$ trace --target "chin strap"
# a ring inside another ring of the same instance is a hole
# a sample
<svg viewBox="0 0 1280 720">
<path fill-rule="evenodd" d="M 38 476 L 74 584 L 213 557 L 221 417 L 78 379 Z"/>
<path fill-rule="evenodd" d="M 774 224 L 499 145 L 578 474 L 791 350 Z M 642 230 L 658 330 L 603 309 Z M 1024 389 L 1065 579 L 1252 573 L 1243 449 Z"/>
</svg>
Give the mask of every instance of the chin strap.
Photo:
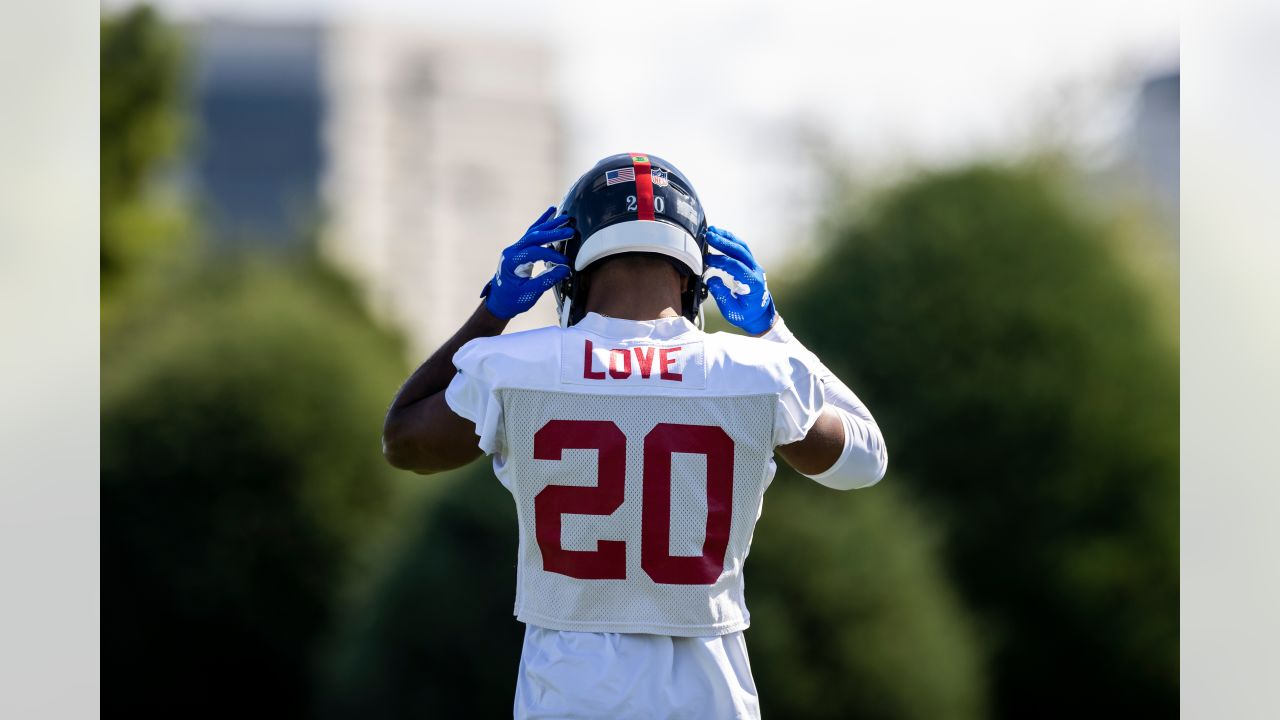
<svg viewBox="0 0 1280 720">
<path fill-rule="evenodd" d="M 572 303 L 572 299 L 566 296 L 563 300 L 561 306 L 561 310 L 559 320 L 559 324 L 561 328 L 567 328 L 569 325 L 569 320 Z"/>
</svg>

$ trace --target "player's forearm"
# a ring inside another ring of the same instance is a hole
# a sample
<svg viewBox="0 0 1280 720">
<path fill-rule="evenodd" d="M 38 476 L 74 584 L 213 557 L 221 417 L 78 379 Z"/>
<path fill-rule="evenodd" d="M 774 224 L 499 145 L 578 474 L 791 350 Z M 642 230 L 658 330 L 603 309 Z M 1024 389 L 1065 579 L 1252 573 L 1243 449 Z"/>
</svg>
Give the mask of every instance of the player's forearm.
<svg viewBox="0 0 1280 720">
<path fill-rule="evenodd" d="M 436 393 L 401 411 L 395 422 L 389 422 L 383 433 L 383 453 L 386 460 L 395 468 L 428 474 L 463 466 L 480 455 L 480 449 L 468 440 L 473 437 L 474 426 L 448 409 L 443 393 Z"/>
<path fill-rule="evenodd" d="M 808 356 L 820 370 L 826 404 L 840 412 L 847 438 L 848 450 L 838 468 L 829 474 L 810 477 L 823 484 L 838 489 L 851 489 L 870 486 L 882 479 L 887 470 L 888 457 L 883 435 L 869 411 L 852 390 L 821 362 L 816 355 L 804 347 L 778 316 L 770 330 L 762 335 L 762 339 L 791 345 L 801 354 Z"/>
</svg>

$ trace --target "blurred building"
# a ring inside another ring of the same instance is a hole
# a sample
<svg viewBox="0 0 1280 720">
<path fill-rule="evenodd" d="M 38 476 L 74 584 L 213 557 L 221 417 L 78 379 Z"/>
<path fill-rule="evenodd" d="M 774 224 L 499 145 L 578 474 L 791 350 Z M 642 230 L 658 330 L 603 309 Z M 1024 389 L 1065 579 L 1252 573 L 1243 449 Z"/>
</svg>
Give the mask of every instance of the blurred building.
<svg viewBox="0 0 1280 720">
<path fill-rule="evenodd" d="M 215 235 L 223 243 L 301 244 L 315 237 L 324 253 L 361 282 L 376 313 L 406 331 L 414 356 L 422 357 L 450 335 L 479 302 L 478 292 L 495 268 L 500 251 L 561 194 L 561 128 L 552 98 L 550 51 L 539 43 L 508 38 L 435 33 L 422 28 L 367 24 L 309 25 L 251 25 L 218 21 L 193 27 L 196 61 L 194 90 L 199 129 L 192 174 Z M 518 330 L 555 321 L 550 296 L 511 326 Z"/>
<path fill-rule="evenodd" d="M 1130 144 L 1132 160 L 1144 178 L 1148 190 L 1165 208 L 1176 216 L 1179 203 L 1180 173 L 1180 70 L 1150 76 L 1143 82 L 1139 95 Z"/>
<path fill-rule="evenodd" d="M 193 28 L 193 109 L 196 125 L 190 176 L 196 186 L 202 214 L 215 238 L 222 243 L 265 243 L 275 245 L 296 243 L 315 227 L 319 214 L 318 190 L 323 168 L 322 125 L 325 101 L 321 73 L 323 32 L 316 26 L 266 26 L 213 22 Z"/>
<path fill-rule="evenodd" d="M 325 140 L 331 166 L 323 185 L 323 196 L 330 213 L 328 248 L 334 257 L 368 283 L 376 307 L 408 330 L 418 355 L 424 355 L 449 336 L 479 303 L 479 290 L 495 269 L 501 249 L 515 240 L 543 209 L 561 199 L 561 133 L 552 97 L 550 52 L 539 44 L 486 37 L 428 34 L 416 29 L 352 25 L 330 30 L 325 83 L 331 102 Z M 513 324 L 514 329 L 548 324 L 555 319 L 549 295 L 540 306 Z"/>
<path fill-rule="evenodd" d="M 1179 259 L 1180 169 L 1180 71 L 1175 69 L 1147 74 L 1119 89 L 1130 108 L 1125 123 L 1114 138 L 1114 153 L 1108 153 L 1108 162 L 1089 171 L 1086 177 L 1087 194 L 1103 208 L 1137 211 L 1151 224 L 1145 226 L 1165 243 L 1165 258 L 1176 272 Z"/>
</svg>

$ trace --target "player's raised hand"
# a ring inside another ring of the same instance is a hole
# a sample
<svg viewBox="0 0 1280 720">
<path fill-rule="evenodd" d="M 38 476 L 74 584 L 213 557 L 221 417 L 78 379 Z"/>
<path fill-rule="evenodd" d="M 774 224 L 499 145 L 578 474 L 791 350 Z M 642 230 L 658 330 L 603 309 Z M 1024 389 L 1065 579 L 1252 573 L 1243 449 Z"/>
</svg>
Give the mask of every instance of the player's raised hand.
<svg viewBox="0 0 1280 720">
<path fill-rule="evenodd" d="M 705 261 L 708 268 L 704 275 L 709 293 L 714 297 L 722 315 L 732 324 L 753 335 L 763 334 L 772 327 L 776 314 L 774 302 L 767 288 L 765 272 L 755 260 L 747 245 L 730 232 L 713 226 L 708 228 L 706 235 L 708 245 L 723 254 L 707 254 Z"/>
<path fill-rule="evenodd" d="M 548 208 L 518 241 L 504 250 L 494 276 L 480 293 L 489 311 L 498 318 L 509 319 L 531 308 L 540 296 L 570 273 L 569 261 L 565 256 L 546 245 L 573 237 L 574 229 L 568 226 L 569 216 L 552 217 L 557 209 L 553 206 Z M 536 276 L 531 275 L 536 261 L 543 261 L 554 266 Z"/>
</svg>

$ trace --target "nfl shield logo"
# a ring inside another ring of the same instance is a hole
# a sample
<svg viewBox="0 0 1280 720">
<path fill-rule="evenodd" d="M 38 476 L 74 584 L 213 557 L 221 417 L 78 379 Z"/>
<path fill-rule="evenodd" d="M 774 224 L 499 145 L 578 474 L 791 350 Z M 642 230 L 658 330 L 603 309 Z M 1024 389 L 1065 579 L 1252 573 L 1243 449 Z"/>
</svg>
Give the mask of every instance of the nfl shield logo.
<svg viewBox="0 0 1280 720">
<path fill-rule="evenodd" d="M 652 185 L 656 186 L 665 187 L 669 185 L 667 171 L 656 167 L 651 170 Z"/>
</svg>

